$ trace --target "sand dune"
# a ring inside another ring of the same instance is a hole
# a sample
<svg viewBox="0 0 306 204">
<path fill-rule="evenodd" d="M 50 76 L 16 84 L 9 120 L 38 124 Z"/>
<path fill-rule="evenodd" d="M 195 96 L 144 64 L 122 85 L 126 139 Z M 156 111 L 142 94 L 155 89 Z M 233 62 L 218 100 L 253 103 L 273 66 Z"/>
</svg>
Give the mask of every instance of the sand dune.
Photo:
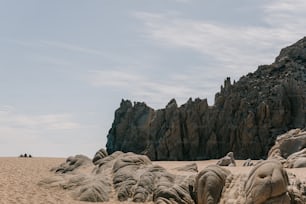
<svg viewBox="0 0 306 204">
<path fill-rule="evenodd" d="M 0 176 L 1 180 L 0 185 L 0 203 L 7 204 L 27 204 L 32 203 L 30 204 L 63 203 L 70 203 L 72 204 L 87 203 L 89 202 L 74 201 L 67 191 L 58 189 L 57 188 L 47 189 L 41 187 L 37 184 L 41 179 L 54 175 L 49 170 L 54 167 L 65 161 L 65 158 L 12 158 L 7 157 L 5 158 L 0 158 Z M 159 162 L 153 162 L 164 167 L 174 174 L 192 174 L 188 172 L 179 172 L 173 169 L 188 164 L 193 163 L 193 161 L 182 162 L 184 161 L 171 162 L 161 161 Z M 251 167 L 242 167 L 243 161 L 238 159 L 237 163 L 237 167 L 225 167 L 228 169 L 234 174 L 244 173 L 248 173 Z M 287 169 L 288 172 L 292 172 L 302 179 L 306 179 L 306 168 L 301 168 L 299 169 Z M 216 164 L 217 160 L 210 160 L 206 161 L 196 161 L 199 171 L 211 164 Z M 111 200 L 110 202 L 104 202 L 107 203 L 118 203 L 118 201 Z M 124 203 L 132 203 L 130 202 L 121 202 Z"/>
</svg>

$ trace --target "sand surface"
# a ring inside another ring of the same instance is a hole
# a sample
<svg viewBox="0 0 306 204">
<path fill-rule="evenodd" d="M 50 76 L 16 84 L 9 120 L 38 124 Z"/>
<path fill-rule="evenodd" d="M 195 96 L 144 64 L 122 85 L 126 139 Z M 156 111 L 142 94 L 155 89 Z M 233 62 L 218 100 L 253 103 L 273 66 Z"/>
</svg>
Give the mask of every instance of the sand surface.
<svg viewBox="0 0 306 204">
<path fill-rule="evenodd" d="M 48 170 L 54 167 L 65 161 L 65 158 L 12 158 L 0 158 L 0 203 L 3 204 L 41 204 L 55 203 L 58 204 L 64 203 L 79 204 L 88 204 L 88 202 L 74 201 L 67 191 L 54 188 L 50 189 L 46 189 L 37 185 L 37 183 L 41 180 L 54 174 Z M 192 161 L 181 162 L 183 161 L 175 162 L 162 161 L 153 163 L 163 166 L 171 172 L 177 174 L 183 174 L 187 175 L 192 173 L 186 172 L 179 172 L 172 169 L 194 162 Z M 244 173 L 248 173 L 252 167 L 241 167 L 244 161 L 241 160 L 237 161 L 237 167 L 225 167 L 228 169 L 234 174 Z M 299 169 L 287 169 L 288 172 L 292 172 L 302 179 L 306 179 L 306 168 L 301 168 Z M 217 160 L 210 160 L 206 161 L 196 161 L 199 171 L 200 171 L 208 165 L 212 164 L 216 164 Z M 119 202 L 111 201 L 106 204 L 115 203 L 119 203 Z M 131 202 L 120 202 L 122 203 L 133 203 Z"/>
</svg>

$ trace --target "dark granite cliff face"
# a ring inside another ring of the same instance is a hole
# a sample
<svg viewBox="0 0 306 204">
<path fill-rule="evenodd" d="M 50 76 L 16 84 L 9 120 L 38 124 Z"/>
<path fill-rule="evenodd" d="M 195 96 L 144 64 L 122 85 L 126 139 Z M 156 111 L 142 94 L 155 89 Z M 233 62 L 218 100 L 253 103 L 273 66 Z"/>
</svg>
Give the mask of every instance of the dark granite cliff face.
<svg viewBox="0 0 306 204">
<path fill-rule="evenodd" d="M 274 143 L 276 136 L 294 128 L 304 128 L 306 123 L 306 36 L 296 43 L 282 50 L 273 64 L 260 66 L 255 72 L 242 77 L 232 84 L 229 78 L 226 79 L 220 91 L 215 97 L 215 102 L 214 106 L 208 106 L 206 99 L 191 99 L 179 108 L 173 98 L 164 109 L 154 110 L 143 103 L 132 103 L 127 100 L 122 100 L 120 108 L 116 110 L 114 121 L 107 137 L 107 152 L 111 153 L 118 150 L 126 152 L 130 151 L 147 155 L 153 160 L 192 160 L 216 158 L 220 158 L 230 151 L 234 152 L 236 158 L 251 158 L 258 159 L 266 156 L 269 149 Z"/>
</svg>

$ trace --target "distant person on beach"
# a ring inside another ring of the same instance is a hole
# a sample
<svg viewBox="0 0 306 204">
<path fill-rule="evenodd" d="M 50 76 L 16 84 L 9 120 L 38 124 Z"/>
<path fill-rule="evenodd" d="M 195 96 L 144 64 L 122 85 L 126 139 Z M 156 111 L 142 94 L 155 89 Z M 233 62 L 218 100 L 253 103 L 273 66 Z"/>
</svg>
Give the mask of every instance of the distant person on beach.
<svg viewBox="0 0 306 204">
<path fill-rule="evenodd" d="M 18 157 L 23 158 L 28 158 L 26 157 L 31 158 L 32 158 L 32 155 L 30 154 L 25 153 L 23 154 L 22 154 Z"/>
</svg>

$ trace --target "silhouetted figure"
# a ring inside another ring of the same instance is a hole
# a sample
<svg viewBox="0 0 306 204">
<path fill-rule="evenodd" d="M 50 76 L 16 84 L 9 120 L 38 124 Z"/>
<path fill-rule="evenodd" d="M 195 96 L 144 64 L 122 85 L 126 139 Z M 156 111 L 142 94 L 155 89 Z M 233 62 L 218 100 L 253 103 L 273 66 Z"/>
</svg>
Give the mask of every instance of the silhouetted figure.
<svg viewBox="0 0 306 204">
<path fill-rule="evenodd" d="M 27 157 L 27 154 L 25 152 L 24 157 Z"/>
<path fill-rule="evenodd" d="M 19 157 L 22 157 L 20 158 L 24 157 L 22 153 Z"/>
<path fill-rule="evenodd" d="M 32 158 L 32 156 L 33 155 L 29 154 L 29 158 Z"/>
</svg>

